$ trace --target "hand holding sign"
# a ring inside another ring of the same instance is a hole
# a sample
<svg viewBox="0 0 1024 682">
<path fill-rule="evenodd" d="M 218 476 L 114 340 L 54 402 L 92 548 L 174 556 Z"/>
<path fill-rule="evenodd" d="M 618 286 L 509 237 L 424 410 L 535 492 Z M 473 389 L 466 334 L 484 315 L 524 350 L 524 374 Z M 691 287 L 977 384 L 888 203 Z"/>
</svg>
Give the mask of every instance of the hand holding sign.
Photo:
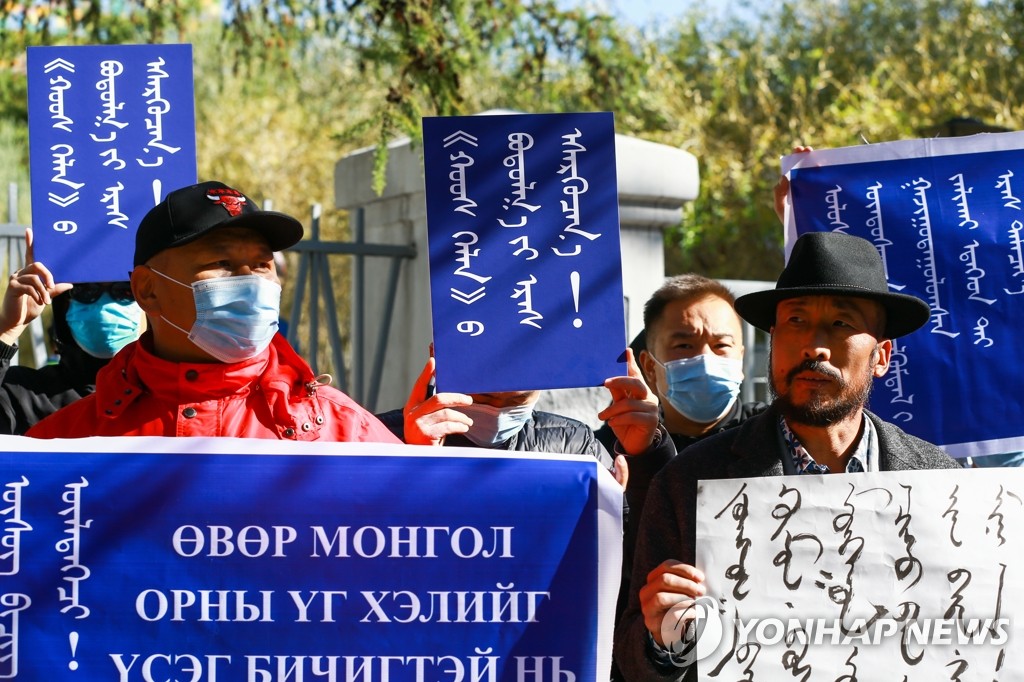
<svg viewBox="0 0 1024 682">
<path fill-rule="evenodd" d="M 785 225 L 785 210 L 790 188 L 790 180 L 784 173 L 773 188 L 775 211 L 780 221 Z M 793 154 L 799 154 L 813 151 L 813 147 L 807 146 L 795 146 L 792 151 Z"/>
<path fill-rule="evenodd" d="M 33 260 L 33 237 L 31 228 L 26 228 L 26 241 L 25 266 L 11 274 L 0 308 L 0 340 L 12 346 L 27 326 L 41 314 L 44 307 L 52 302 L 52 298 L 72 288 L 70 283 L 55 283 L 52 275 L 45 265 Z"/>
<path fill-rule="evenodd" d="M 649 574 L 646 585 L 640 589 L 640 602 L 645 625 L 657 643 L 664 647 L 666 643 L 664 633 L 665 621 L 679 604 L 691 603 L 695 599 L 705 594 L 704 575 L 700 570 L 690 565 L 670 559 L 664 561 Z M 685 628 L 679 627 L 680 632 Z"/>
<path fill-rule="evenodd" d="M 428 360 L 415 384 L 403 410 L 404 422 L 404 432 L 406 443 L 416 445 L 441 445 L 447 435 L 467 432 L 472 421 L 468 416 L 457 410 L 451 408 L 472 404 L 472 398 L 466 394 L 447 392 L 428 396 L 428 387 L 435 375 L 435 359 L 431 356 Z"/>
</svg>

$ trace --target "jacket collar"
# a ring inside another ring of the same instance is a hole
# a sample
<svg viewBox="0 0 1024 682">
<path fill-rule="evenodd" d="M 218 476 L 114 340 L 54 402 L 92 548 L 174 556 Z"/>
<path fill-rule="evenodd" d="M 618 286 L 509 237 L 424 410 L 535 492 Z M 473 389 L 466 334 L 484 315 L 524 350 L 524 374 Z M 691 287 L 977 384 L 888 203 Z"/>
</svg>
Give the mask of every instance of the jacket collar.
<svg viewBox="0 0 1024 682">
<path fill-rule="evenodd" d="M 255 357 L 236 363 L 211 362 L 207 363 L 173 362 L 159 358 L 152 351 L 152 336 L 148 333 L 136 345 L 135 356 L 129 366 L 129 381 L 150 388 L 155 392 L 159 389 L 161 401 L 185 404 L 220 398 L 248 390 L 251 384 L 263 374 L 269 362 L 269 348 Z"/>
<path fill-rule="evenodd" d="M 732 445 L 732 458 L 728 466 L 730 475 L 737 477 L 772 476 L 784 474 L 782 459 L 785 453 L 784 445 L 777 425 L 780 413 L 773 403 L 763 412 L 747 420 L 737 428 L 737 435 Z M 905 463 L 898 453 L 901 449 L 893 440 L 895 432 L 888 424 L 864 408 L 864 417 L 872 422 L 878 439 L 879 471 L 887 471 L 913 467 Z"/>
<path fill-rule="evenodd" d="M 254 390 L 261 390 L 276 420 L 289 429 L 295 419 L 289 408 L 290 398 L 295 395 L 314 396 L 316 389 L 313 372 L 280 335 L 276 335 L 268 348 L 254 358 L 238 363 L 177 363 L 158 358 L 152 351 L 152 332 L 146 332 L 140 339 L 124 347 L 100 372 L 97 378 L 96 401 L 100 416 L 117 417 L 144 393 L 154 394 L 161 402 L 179 405 L 217 399 Z M 316 419 L 321 413 L 318 405 L 313 405 L 309 417 L 317 430 L 323 419 Z M 302 415 L 300 426 L 306 423 L 307 415 Z"/>
<path fill-rule="evenodd" d="M 727 466 L 730 477 L 780 476 L 784 474 L 782 465 L 783 447 L 777 425 L 778 410 L 772 405 L 764 412 L 747 420 L 736 428 L 737 434 L 732 444 L 732 456 Z"/>
</svg>

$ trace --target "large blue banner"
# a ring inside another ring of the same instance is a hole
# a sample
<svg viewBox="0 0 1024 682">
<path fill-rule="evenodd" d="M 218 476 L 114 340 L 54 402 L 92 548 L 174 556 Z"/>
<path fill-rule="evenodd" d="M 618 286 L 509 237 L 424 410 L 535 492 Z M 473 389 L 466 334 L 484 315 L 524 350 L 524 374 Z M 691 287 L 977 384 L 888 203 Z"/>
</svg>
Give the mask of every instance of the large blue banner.
<svg viewBox="0 0 1024 682">
<path fill-rule="evenodd" d="M 923 298 L 931 307 L 931 319 L 921 330 L 894 342 L 889 372 L 876 381 L 869 408 L 909 432 L 940 445 L 957 457 L 1024 450 L 1024 392 L 1024 365 L 1014 353 L 1021 326 L 1024 297 L 1024 132 L 959 138 L 907 141 L 819 151 L 786 157 L 783 168 L 791 178 L 791 210 L 787 211 L 787 246 L 806 231 L 839 231 L 871 240 L 882 256 L 891 290 Z"/>
<path fill-rule="evenodd" d="M 196 182 L 196 148 L 191 45 L 113 45 L 107 46 L 42 47 L 28 48 L 28 90 L 32 210 L 37 258 L 49 268 L 58 282 L 125 281 L 133 266 L 134 236 L 140 219 L 170 191 Z"/>
<path fill-rule="evenodd" d="M 624 374 L 625 328 L 621 273 L 613 119 L 611 113 L 576 113 L 424 118 L 423 128 L 434 347 L 438 389 L 463 393 L 599 386 L 609 377 Z"/>
<path fill-rule="evenodd" d="M 479 450 L 360 444 L 311 444 L 233 439 L 96 439 L 45 442 L 7 437 L 0 444 L 0 680 L 302 680 L 520 680 L 537 672 L 535 679 L 607 680 L 621 545 L 621 492 L 594 459 L 537 455 L 481 457 Z"/>
</svg>

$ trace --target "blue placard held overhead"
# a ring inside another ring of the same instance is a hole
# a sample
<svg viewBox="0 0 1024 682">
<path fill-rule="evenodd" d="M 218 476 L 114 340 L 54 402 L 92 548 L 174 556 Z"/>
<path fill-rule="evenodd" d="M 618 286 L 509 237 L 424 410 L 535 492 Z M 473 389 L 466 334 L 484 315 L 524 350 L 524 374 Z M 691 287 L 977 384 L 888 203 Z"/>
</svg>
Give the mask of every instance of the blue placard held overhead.
<svg viewBox="0 0 1024 682">
<path fill-rule="evenodd" d="M 607 377 L 624 374 L 625 329 L 621 275 L 613 117 L 610 113 L 576 113 L 424 118 L 423 127 L 434 346 L 438 389 L 465 393 L 575 387 L 601 385 Z"/>
<path fill-rule="evenodd" d="M 125 281 L 132 267 L 135 231 L 143 215 L 173 189 L 196 183 L 196 147 L 191 45 L 122 45 L 114 46 L 42 47 L 28 48 L 28 91 L 32 211 L 36 258 L 49 268 L 58 282 Z"/>
<path fill-rule="evenodd" d="M 940 445 L 956 457 L 1014 452 L 1024 449 L 1024 399 L 1020 388 L 1024 383 L 1024 365 L 1016 354 L 1024 312 L 1024 132 L 956 138 L 906 141 L 820 151 L 786 157 L 783 168 L 791 177 L 791 209 L 787 211 L 787 245 L 791 245 L 798 234 L 810 231 L 839 231 L 872 241 L 882 257 L 891 290 L 920 297 L 932 308 L 928 324 L 912 334 L 894 341 L 888 373 L 876 381 L 869 408 L 908 432 Z"/>
</svg>

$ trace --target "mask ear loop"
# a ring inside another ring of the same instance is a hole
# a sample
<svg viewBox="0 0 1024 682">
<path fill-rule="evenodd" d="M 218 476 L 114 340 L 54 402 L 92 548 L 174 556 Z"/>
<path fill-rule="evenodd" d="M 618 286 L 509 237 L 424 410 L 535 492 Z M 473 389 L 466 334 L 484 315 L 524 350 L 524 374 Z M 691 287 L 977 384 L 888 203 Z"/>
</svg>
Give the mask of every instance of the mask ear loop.
<svg viewBox="0 0 1024 682">
<path fill-rule="evenodd" d="M 170 281 L 190 290 L 194 290 L 194 287 L 169 276 L 154 268 L 147 266 L 150 271 Z"/>
<path fill-rule="evenodd" d="M 329 386 L 333 381 L 333 376 L 327 373 L 323 373 L 313 378 L 311 381 L 306 383 L 305 387 L 309 396 L 313 395 L 320 386 Z"/>
</svg>

